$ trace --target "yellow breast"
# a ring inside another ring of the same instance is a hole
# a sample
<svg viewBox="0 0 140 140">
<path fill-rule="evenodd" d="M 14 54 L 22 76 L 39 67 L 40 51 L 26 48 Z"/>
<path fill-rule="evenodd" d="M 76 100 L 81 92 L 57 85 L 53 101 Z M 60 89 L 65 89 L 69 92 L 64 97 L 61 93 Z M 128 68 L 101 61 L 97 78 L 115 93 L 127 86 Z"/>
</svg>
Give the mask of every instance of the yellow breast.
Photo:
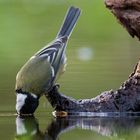
<svg viewBox="0 0 140 140">
<path fill-rule="evenodd" d="M 36 95 L 40 95 L 44 93 L 49 87 L 49 83 L 52 77 L 52 71 L 51 67 L 49 63 L 46 59 L 39 57 L 36 56 L 36 57 L 31 58 L 20 70 L 17 75 L 16 80 L 16 89 L 22 89 L 22 91 L 23 91 L 36 94 Z"/>
</svg>

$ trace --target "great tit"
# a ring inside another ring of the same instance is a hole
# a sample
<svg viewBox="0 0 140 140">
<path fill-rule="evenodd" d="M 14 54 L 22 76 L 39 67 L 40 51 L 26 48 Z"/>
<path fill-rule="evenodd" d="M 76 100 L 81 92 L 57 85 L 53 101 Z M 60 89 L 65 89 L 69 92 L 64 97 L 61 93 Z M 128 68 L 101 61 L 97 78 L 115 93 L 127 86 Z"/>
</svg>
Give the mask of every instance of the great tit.
<svg viewBox="0 0 140 140">
<path fill-rule="evenodd" d="M 49 91 L 55 83 L 59 76 L 64 72 L 66 64 L 66 57 L 65 52 L 67 44 L 67 42 L 77 21 L 80 14 L 80 8 L 70 7 L 67 13 L 63 23 L 56 37 L 53 41 L 33 55 L 23 66 L 18 73 L 16 77 L 16 84 L 15 88 L 16 94 L 16 110 L 19 115 L 31 114 L 32 115 L 35 111 L 39 104 L 39 98 L 44 94 L 49 92 Z"/>
</svg>

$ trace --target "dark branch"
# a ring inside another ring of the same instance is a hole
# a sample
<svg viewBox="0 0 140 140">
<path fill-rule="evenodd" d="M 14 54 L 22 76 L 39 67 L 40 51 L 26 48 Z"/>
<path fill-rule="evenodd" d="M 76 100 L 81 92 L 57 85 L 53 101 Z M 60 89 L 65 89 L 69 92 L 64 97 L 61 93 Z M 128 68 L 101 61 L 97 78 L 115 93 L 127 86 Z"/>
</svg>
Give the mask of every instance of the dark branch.
<svg viewBox="0 0 140 140">
<path fill-rule="evenodd" d="M 128 80 L 123 83 L 119 89 L 115 91 L 111 90 L 110 91 L 106 91 L 102 93 L 98 96 L 94 98 L 90 99 L 75 100 L 75 99 L 65 96 L 58 91 L 58 86 L 54 86 L 53 88 L 46 96 L 53 108 L 57 111 L 65 111 L 69 113 L 76 112 L 136 112 L 140 111 L 140 60 L 139 62 L 136 66 L 133 73 L 130 76 Z"/>
</svg>

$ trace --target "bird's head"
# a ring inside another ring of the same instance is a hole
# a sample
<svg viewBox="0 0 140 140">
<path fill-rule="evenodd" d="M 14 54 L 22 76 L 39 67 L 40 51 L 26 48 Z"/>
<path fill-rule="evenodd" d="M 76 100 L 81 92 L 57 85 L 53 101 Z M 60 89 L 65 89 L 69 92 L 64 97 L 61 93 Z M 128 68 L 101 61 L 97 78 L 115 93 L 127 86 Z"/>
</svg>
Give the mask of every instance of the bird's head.
<svg viewBox="0 0 140 140">
<path fill-rule="evenodd" d="M 33 114 L 38 106 L 39 104 L 39 97 L 37 95 L 29 93 L 24 92 L 21 90 L 16 90 L 16 110 L 19 115 L 33 115 Z"/>
</svg>

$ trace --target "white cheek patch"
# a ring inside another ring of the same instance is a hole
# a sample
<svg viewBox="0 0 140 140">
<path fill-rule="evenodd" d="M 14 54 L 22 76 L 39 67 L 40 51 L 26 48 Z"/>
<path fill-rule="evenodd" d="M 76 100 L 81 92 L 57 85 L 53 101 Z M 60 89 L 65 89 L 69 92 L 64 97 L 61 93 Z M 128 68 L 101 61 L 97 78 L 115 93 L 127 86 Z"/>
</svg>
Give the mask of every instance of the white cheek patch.
<svg viewBox="0 0 140 140">
<path fill-rule="evenodd" d="M 17 94 L 16 103 L 16 109 L 19 114 L 21 108 L 22 108 L 25 103 L 25 99 L 27 98 L 27 95 L 23 94 Z"/>
</svg>

